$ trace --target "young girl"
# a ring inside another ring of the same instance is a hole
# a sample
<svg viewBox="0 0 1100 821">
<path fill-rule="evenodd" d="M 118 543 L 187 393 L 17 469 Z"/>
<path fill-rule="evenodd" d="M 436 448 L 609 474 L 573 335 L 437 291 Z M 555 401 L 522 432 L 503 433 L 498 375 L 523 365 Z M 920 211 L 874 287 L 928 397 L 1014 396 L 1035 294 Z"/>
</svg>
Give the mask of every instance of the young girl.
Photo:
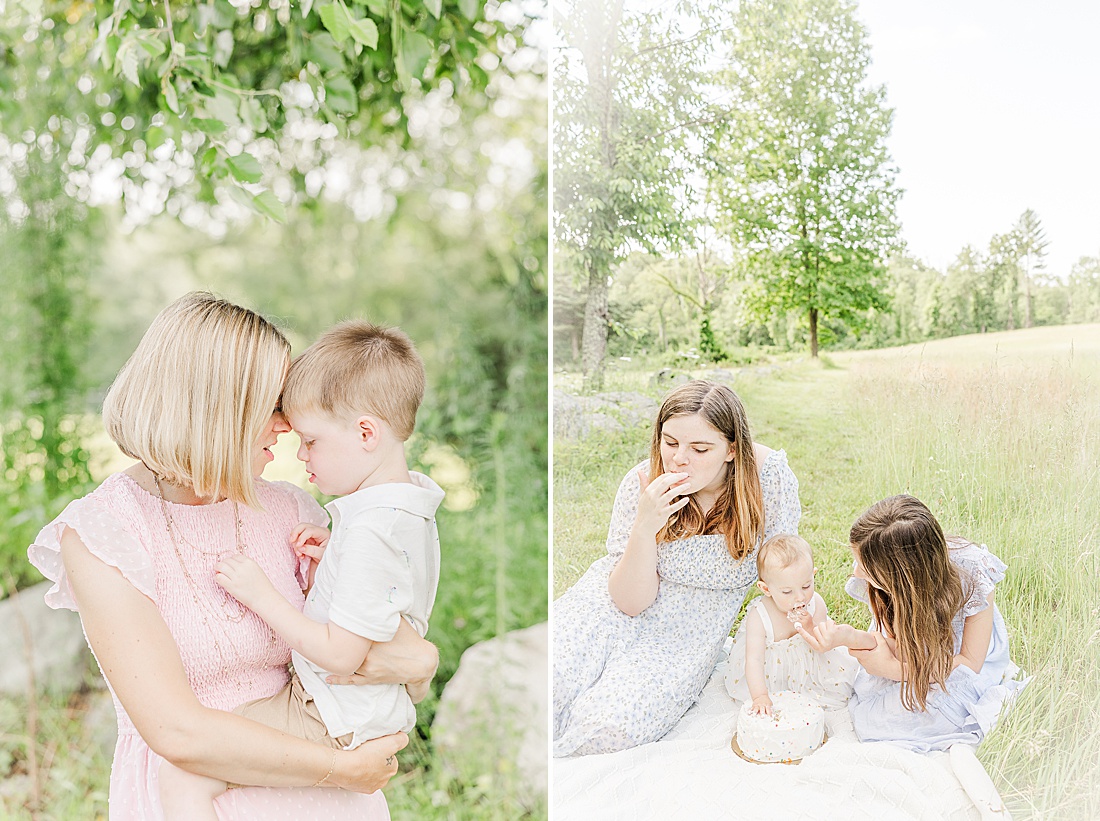
<svg viewBox="0 0 1100 821">
<path fill-rule="evenodd" d="M 871 633 L 825 620 L 809 627 L 795 626 L 808 644 L 821 652 L 845 644 L 860 665 L 849 710 L 860 741 L 888 741 L 918 752 L 945 750 L 959 743 L 977 745 L 992 727 L 1006 702 L 1027 683 L 1015 679 L 1020 670 L 1009 659 L 1006 626 L 994 603 L 994 585 L 1004 578 L 1006 565 L 984 547 L 956 538 L 947 541 L 937 520 L 923 503 L 911 496 L 899 495 L 878 502 L 861 515 L 851 529 L 850 539 L 855 561 L 854 573 L 847 586 L 850 595 L 869 604 L 872 616 Z"/>
<path fill-rule="evenodd" d="M 798 535 L 778 534 L 761 545 L 756 561 L 759 578 L 757 585 L 763 594 L 750 603 L 736 635 L 729 659 L 725 680 L 728 693 L 737 701 L 751 700 L 753 713 L 772 715 L 771 692 L 790 690 L 812 696 L 822 707 L 842 707 L 852 694 L 852 682 L 858 666 L 842 646 L 820 653 L 813 650 L 796 630 L 796 623 L 812 628 L 827 619 L 826 605 L 814 588 L 815 569 L 810 545 Z"/>
</svg>

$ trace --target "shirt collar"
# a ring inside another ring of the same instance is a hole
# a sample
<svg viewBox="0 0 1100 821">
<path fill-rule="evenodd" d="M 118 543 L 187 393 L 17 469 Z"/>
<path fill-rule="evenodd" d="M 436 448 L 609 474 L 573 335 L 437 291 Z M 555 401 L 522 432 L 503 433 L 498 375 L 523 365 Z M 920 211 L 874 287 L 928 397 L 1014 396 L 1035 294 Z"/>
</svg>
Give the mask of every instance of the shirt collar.
<svg viewBox="0 0 1100 821">
<path fill-rule="evenodd" d="M 446 493 L 429 477 L 416 471 L 409 471 L 413 483 L 387 483 L 363 488 L 345 496 L 333 500 L 324 506 L 333 516 L 334 521 L 338 518 L 345 518 L 366 510 L 383 507 L 397 508 L 428 519 L 433 518 Z"/>
</svg>

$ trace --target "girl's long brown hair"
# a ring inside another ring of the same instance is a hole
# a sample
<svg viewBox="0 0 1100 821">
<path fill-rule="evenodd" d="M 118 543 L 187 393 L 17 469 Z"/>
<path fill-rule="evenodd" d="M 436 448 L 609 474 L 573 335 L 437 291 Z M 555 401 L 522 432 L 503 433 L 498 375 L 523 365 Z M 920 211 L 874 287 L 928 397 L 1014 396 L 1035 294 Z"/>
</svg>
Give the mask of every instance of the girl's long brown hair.
<svg viewBox="0 0 1100 821">
<path fill-rule="evenodd" d="M 896 654 L 905 672 L 901 687 L 901 702 L 907 710 L 925 710 L 932 682 L 944 687 L 951 671 L 954 654 L 953 619 L 965 602 L 962 578 L 948 556 L 947 542 L 938 521 L 923 503 L 910 495 L 898 495 L 883 500 L 873 505 L 857 519 L 850 531 L 851 543 L 866 576 L 875 582 L 868 586 L 870 607 L 878 625 L 890 631 L 896 642 Z"/>
<path fill-rule="evenodd" d="M 692 494 L 686 506 L 673 515 L 657 535 L 658 542 L 666 542 L 701 534 L 720 533 L 725 536 L 729 553 L 736 560 L 744 558 L 754 549 L 764 530 L 764 513 L 763 498 L 750 431 L 743 406 L 733 390 L 714 382 L 695 380 L 672 391 L 664 400 L 655 423 L 651 442 L 650 481 L 665 472 L 661 452 L 663 426 L 669 418 L 683 416 L 699 415 L 719 432 L 733 448 L 733 460 L 727 464 L 723 487 L 711 509 L 705 515 Z"/>
</svg>

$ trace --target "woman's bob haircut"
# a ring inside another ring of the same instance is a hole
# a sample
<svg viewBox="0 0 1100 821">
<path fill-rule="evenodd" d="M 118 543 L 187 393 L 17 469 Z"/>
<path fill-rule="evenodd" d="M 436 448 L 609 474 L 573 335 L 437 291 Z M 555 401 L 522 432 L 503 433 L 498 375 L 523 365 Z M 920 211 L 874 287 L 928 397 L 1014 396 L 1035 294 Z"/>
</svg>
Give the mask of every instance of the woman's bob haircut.
<svg viewBox="0 0 1100 821">
<path fill-rule="evenodd" d="M 276 408 L 290 360 L 290 343 L 276 327 L 254 312 L 205 292 L 193 292 L 172 303 L 159 313 L 112 384 L 103 404 L 103 418 L 108 434 L 126 455 L 138 460 L 170 483 L 191 487 L 198 496 L 216 500 L 224 497 L 259 508 L 252 475 L 253 451 Z"/>
</svg>

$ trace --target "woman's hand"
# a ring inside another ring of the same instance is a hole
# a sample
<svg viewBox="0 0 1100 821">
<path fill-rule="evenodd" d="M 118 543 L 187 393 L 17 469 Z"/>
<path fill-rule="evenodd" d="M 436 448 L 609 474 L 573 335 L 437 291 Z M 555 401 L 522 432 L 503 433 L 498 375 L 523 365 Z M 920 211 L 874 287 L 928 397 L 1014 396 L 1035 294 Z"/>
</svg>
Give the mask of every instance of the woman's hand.
<svg viewBox="0 0 1100 821">
<path fill-rule="evenodd" d="M 646 535 L 655 536 L 664 526 L 672 514 L 688 504 L 690 496 L 683 495 L 688 474 L 684 473 L 664 473 L 649 481 L 647 472 L 640 470 L 638 476 L 641 492 L 638 504 L 638 511 L 634 527 Z"/>
<path fill-rule="evenodd" d="M 855 631 L 849 625 L 836 623 L 830 618 L 826 617 L 821 623 L 814 625 L 810 630 L 801 620 L 792 620 L 797 632 L 812 649 L 820 653 L 827 652 L 837 647 L 847 645 L 846 639 L 851 639 L 851 634 Z"/>
<path fill-rule="evenodd" d="M 330 684 L 358 685 L 367 684 L 405 684 L 413 703 L 417 703 L 426 696 L 438 665 L 438 649 L 421 637 L 403 618 L 392 641 L 373 644 L 363 663 L 354 675 L 346 676 L 329 675 L 325 681 Z"/>
<path fill-rule="evenodd" d="M 398 770 L 397 752 L 408 744 L 408 737 L 403 731 L 367 741 L 350 751 L 337 751 L 332 774 L 326 783 L 348 790 L 364 793 L 372 793 L 383 788 Z"/>
<path fill-rule="evenodd" d="M 864 649 L 850 648 L 850 654 L 869 674 L 896 681 L 902 681 L 904 676 L 901 664 L 896 657 L 883 636 L 876 632 L 869 633 L 876 639 L 876 646 L 872 649 Z"/>
</svg>

